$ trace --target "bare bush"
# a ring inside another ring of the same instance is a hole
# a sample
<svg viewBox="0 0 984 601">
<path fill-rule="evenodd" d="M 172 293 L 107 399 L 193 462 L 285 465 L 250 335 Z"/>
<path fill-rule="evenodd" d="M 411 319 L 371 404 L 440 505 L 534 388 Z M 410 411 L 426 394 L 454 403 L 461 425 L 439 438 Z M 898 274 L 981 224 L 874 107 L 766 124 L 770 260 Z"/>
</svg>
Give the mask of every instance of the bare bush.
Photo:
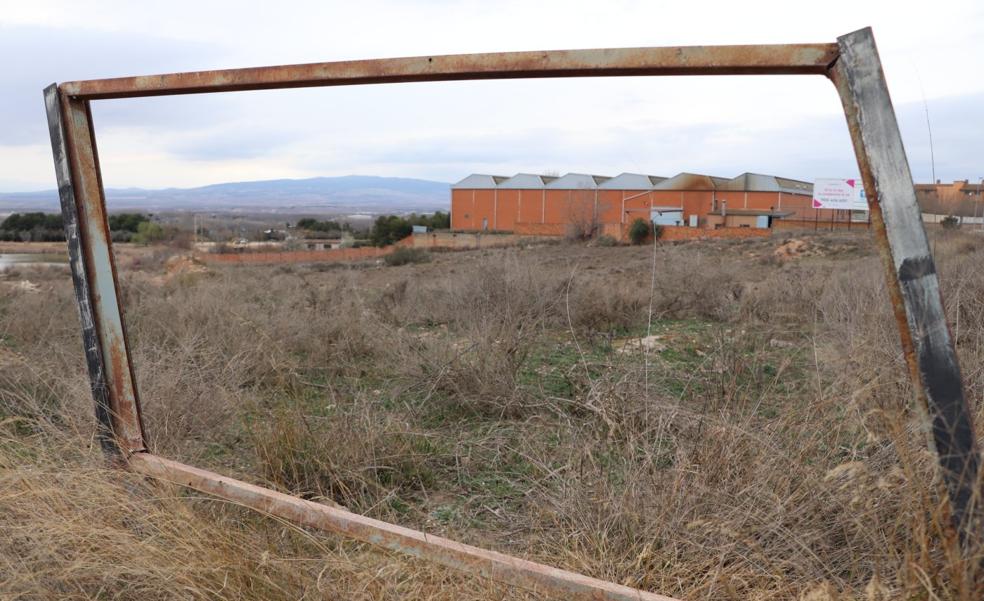
<svg viewBox="0 0 984 601">
<path fill-rule="evenodd" d="M 565 233 L 568 240 L 577 241 L 589 240 L 595 237 L 601 230 L 602 225 L 600 217 L 596 191 L 584 189 L 571 191 L 568 204 L 566 224 L 567 229 Z"/>
<path fill-rule="evenodd" d="M 976 599 L 974 563 L 960 560 L 946 530 L 945 506 L 911 393 L 878 260 L 855 233 L 811 237 L 812 255 L 778 261 L 774 241 L 585 248 L 574 245 L 434 254 L 430 262 L 403 267 L 229 267 L 199 277 L 158 281 L 154 267 L 127 272 L 123 287 L 137 377 L 154 450 L 311 498 L 630 585 L 686 598 L 905 598 Z M 0 597 L 93 599 L 110 591 L 115 598 L 523 598 L 527 595 L 345 543 L 104 468 L 95 455 L 91 409 L 70 282 L 51 278 L 42 294 L 0 294 L 0 486 Z M 984 245 L 969 233 L 954 231 L 935 239 L 937 263 L 972 405 L 981 424 L 984 286 L 978 273 Z"/>
</svg>

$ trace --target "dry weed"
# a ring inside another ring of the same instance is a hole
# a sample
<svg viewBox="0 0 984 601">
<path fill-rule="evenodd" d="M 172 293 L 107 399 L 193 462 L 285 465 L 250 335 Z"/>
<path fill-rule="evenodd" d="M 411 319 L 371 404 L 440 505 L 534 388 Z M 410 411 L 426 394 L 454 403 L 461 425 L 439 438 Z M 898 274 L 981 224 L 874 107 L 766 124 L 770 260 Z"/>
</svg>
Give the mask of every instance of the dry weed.
<svg viewBox="0 0 984 601">
<path fill-rule="evenodd" d="M 598 248 L 569 245 L 433 255 L 433 261 L 404 267 L 222 268 L 193 277 L 157 283 L 152 261 L 123 279 L 133 353 L 152 446 L 165 454 L 365 513 L 635 586 L 685 598 L 887 599 L 892 598 L 977 599 L 975 561 L 961 562 L 946 532 L 946 514 L 919 415 L 914 409 L 878 262 L 858 234 L 804 235 L 817 253 L 776 263 L 769 241 Z M 0 460 L 0 598 L 525 598 L 523 594 L 346 543 L 105 468 L 94 454 L 88 391 L 69 282 L 50 278 L 42 295 L 10 294 L 0 298 Z M 958 232 L 934 240 L 944 293 L 978 424 L 984 383 L 984 280 L 979 275 L 984 243 Z M 650 336 L 660 345 L 626 344 Z"/>
</svg>

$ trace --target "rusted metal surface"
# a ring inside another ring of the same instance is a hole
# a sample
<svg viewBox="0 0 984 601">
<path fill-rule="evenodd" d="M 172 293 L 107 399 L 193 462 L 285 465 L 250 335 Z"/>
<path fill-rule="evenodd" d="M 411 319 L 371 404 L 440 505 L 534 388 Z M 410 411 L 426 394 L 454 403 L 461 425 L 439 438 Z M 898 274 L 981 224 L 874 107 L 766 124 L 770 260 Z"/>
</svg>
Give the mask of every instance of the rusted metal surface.
<svg viewBox="0 0 984 601">
<path fill-rule="evenodd" d="M 267 89 L 410 82 L 489 79 L 666 75 L 804 74 L 824 74 L 837 55 L 837 44 L 802 44 L 790 45 L 703 46 L 545 51 L 433 56 L 335 62 L 195 72 L 69 82 L 61 84 L 60 89 L 69 96 L 90 99 L 238 91 Z"/>
<path fill-rule="evenodd" d="M 654 190 L 672 190 L 695 191 L 713 191 L 717 189 L 717 185 L 712 176 L 683 172 L 664 180 L 653 187 Z M 720 178 L 726 181 L 731 181 L 725 178 Z"/>
<path fill-rule="evenodd" d="M 139 472 L 211 493 L 268 513 L 516 585 L 584 599 L 669 600 L 662 597 L 451 541 L 271 491 L 145 453 L 138 395 L 131 366 L 89 104 L 94 99 L 301 87 L 449 80 L 648 75 L 820 74 L 831 77 L 841 96 L 883 254 L 889 288 L 912 381 L 931 420 L 932 432 L 957 527 L 964 541 L 980 536 L 981 524 L 974 509 L 979 458 L 952 339 L 945 323 L 938 283 L 889 96 L 870 29 L 841 37 L 837 44 L 647 48 L 529 52 L 373 60 L 199 72 L 64 83 L 45 91 L 52 145 L 92 388 L 100 421 L 112 429 L 113 437 L 106 445 L 129 455 L 129 465 Z M 709 177 L 706 189 L 715 189 L 719 182 Z"/>
<path fill-rule="evenodd" d="M 140 450 L 145 446 L 136 389 L 130 364 L 115 264 L 112 252 L 104 195 L 88 101 L 69 98 L 50 89 L 45 98 L 49 108 L 49 128 L 59 136 L 51 135 L 70 250 L 76 244 L 81 250 L 79 260 L 72 265 L 83 330 L 89 327 L 95 332 L 98 344 L 85 340 L 91 382 L 99 413 L 107 412 L 117 446 L 124 454 Z M 63 168 L 67 162 L 67 179 Z M 79 287 L 84 288 L 84 294 L 79 294 Z"/>
<path fill-rule="evenodd" d="M 433 561 L 459 570 L 531 590 L 551 593 L 568 599 L 634 601 L 674 601 L 672 598 L 627 587 L 492 551 L 482 549 L 277 492 L 146 453 L 137 453 L 130 457 L 129 464 L 137 472 L 162 480 L 182 485 L 235 502 L 267 514 L 287 519 L 303 525 L 333 532 L 391 550 Z"/>
<path fill-rule="evenodd" d="M 112 437 L 113 428 L 98 330 L 91 300 L 88 279 L 83 254 L 83 246 L 78 224 L 78 209 L 68 156 L 69 152 L 57 85 L 53 84 L 44 90 L 44 95 L 65 234 L 68 247 L 69 260 L 82 330 L 82 340 L 99 429 L 98 435 L 103 451 L 114 454 L 118 448 Z"/>
<path fill-rule="evenodd" d="M 936 271 L 892 104 L 871 29 L 865 29 L 839 38 L 841 57 L 832 68 L 830 76 L 840 94 L 863 180 L 876 236 L 886 272 L 886 279 L 915 395 L 929 419 L 932 437 L 951 505 L 953 522 L 964 544 L 981 545 L 980 484 L 979 479 L 980 457 L 975 438 L 972 414 L 966 400 L 953 339 L 945 315 Z"/>
</svg>

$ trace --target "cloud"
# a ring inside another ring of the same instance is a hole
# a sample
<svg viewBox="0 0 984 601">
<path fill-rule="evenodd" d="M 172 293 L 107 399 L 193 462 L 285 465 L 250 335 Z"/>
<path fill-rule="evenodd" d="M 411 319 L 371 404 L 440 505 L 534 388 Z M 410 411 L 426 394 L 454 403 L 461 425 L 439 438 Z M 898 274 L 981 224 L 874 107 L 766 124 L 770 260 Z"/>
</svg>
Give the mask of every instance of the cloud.
<svg viewBox="0 0 984 601">
<path fill-rule="evenodd" d="M 388 136 L 341 139 L 329 148 L 305 147 L 297 164 L 314 172 L 322 171 L 414 175 L 452 181 L 474 171 L 508 175 L 523 171 L 579 171 L 613 175 L 625 170 L 668 176 L 681 171 L 696 171 L 731 177 L 745 171 L 771 173 L 807 180 L 819 177 L 856 176 L 858 167 L 844 118 L 836 109 L 833 113 L 771 120 L 733 118 L 689 124 L 672 122 L 660 114 L 637 120 L 628 119 L 594 122 L 551 122 L 547 126 L 527 127 L 525 122 L 489 128 L 482 122 L 465 123 L 459 130 L 428 135 L 424 130 L 392 132 Z M 930 109 L 933 122 L 937 177 L 946 180 L 984 176 L 984 167 L 974 162 L 984 154 L 984 138 L 971 124 L 981 122 L 984 93 L 930 100 Z M 898 105 L 900 127 L 915 181 L 930 181 L 929 149 L 922 102 Z"/>
<path fill-rule="evenodd" d="M 258 130 L 241 123 L 237 124 L 231 123 L 226 127 L 183 135 L 166 145 L 167 152 L 180 159 L 191 161 L 216 161 L 254 159 L 289 154 L 289 145 L 304 138 L 303 133 L 294 131 L 282 131 L 274 129 L 266 129 Z"/>
<path fill-rule="evenodd" d="M 41 91 L 52 82 L 129 75 L 146 72 L 163 72 L 186 69 L 205 56 L 218 56 L 218 49 L 206 42 L 177 42 L 165 38 L 139 34 L 45 27 L 0 25 L 0 56 L 4 56 L 4 66 L 0 76 L 0 112 L 3 122 L 0 132 L 0 145 L 23 145 L 47 143 L 47 125 Z M 99 103 L 97 115 L 122 123 L 141 121 L 164 126 L 196 126 L 204 116 L 189 119 L 172 99 L 156 99 L 147 102 L 119 101 Z"/>
<path fill-rule="evenodd" d="M 956 179 L 968 179 L 976 181 L 984 175 L 984 130 L 981 126 L 984 121 L 984 94 L 970 94 L 941 98 L 933 98 L 927 101 L 935 157 L 936 177 L 945 181 Z M 916 180 L 928 182 L 932 180 L 932 161 L 929 131 L 926 121 L 926 105 L 920 102 L 913 102 L 898 106 L 896 110 L 910 167 Z"/>
<path fill-rule="evenodd" d="M 92 104 L 108 186 L 187 186 L 260 177 L 296 177 L 358 173 L 427 177 L 451 182 L 472 171 L 643 171 L 667 176 L 684 169 L 725 175 L 760 170 L 802 178 L 857 172 L 834 88 L 822 77 L 697 77 L 486 81 L 387 85 L 99 101 Z M 5 7 L 0 22 L 0 55 L 5 57 L 0 79 L 0 191 L 52 186 L 51 161 L 41 152 L 48 143 L 40 90 L 51 81 L 175 71 L 372 57 L 546 48 L 823 41 L 868 24 L 874 25 L 914 175 L 921 181 L 932 177 L 920 87 L 925 86 L 933 125 L 937 178 L 948 179 L 980 176 L 981 137 L 974 130 L 984 115 L 984 83 L 969 75 L 984 69 L 984 54 L 974 51 L 984 31 L 984 11 L 975 0 L 939 0 L 932 12 L 885 1 L 866 3 L 837 0 L 813 7 L 768 0 L 687 4 L 616 0 L 610 2 L 464 2 L 367 0 L 363 3 L 297 2 L 288 9 L 255 0 L 209 2 L 174 0 L 165 6 L 113 0 L 92 0 L 82 12 L 71 0 L 37 0 Z M 777 17 L 789 26 L 773 27 Z"/>
</svg>

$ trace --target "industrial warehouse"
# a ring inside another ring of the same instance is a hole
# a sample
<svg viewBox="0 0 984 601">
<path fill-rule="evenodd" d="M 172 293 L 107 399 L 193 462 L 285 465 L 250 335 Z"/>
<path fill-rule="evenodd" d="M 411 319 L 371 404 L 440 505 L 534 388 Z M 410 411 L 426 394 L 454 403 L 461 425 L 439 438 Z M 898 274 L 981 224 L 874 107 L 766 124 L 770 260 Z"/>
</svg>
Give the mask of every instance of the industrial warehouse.
<svg viewBox="0 0 984 601">
<path fill-rule="evenodd" d="M 614 177 L 572 173 L 556 176 L 521 173 L 511 177 L 479 174 L 470 175 L 451 186 L 451 227 L 458 231 L 512 232 L 516 234 L 585 237 L 608 235 L 623 241 L 631 223 L 640 218 L 671 229 L 684 228 L 703 230 L 769 229 L 775 227 L 851 226 L 852 211 L 812 208 L 813 185 L 808 182 L 768 175 L 745 173 L 731 179 L 685 172 L 669 178 L 625 172 Z M 866 215 L 854 218 L 867 221 Z"/>
</svg>

